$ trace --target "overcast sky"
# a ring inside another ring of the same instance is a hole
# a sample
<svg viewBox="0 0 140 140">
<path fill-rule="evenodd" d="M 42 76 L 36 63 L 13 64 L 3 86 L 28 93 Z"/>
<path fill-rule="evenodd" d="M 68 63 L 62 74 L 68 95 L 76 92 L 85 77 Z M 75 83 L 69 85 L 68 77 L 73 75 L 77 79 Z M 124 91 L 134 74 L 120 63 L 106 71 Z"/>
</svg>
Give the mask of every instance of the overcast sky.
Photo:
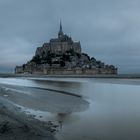
<svg viewBox="0 0 140 140">
<path fill-rule="evenodd" d="M 82 51 L 94 57 L 98 60 L 100 60 L 108 64 L 112 64 L 118 67 L 120 73 L 140 73 L 140 0 L 0 0 L 0 72 L 13 72 L 16 65 L 21 65 L 31 59 L 34 54 L 37 47 L 41 46 L 44 42 L 48 42 L 52 38 L 56 38 L 59 28 L 59 22 L 61 17 L 63 27 L 63 32 L 71 36 L 75 41 L 81 41 Z"/>
</svg>

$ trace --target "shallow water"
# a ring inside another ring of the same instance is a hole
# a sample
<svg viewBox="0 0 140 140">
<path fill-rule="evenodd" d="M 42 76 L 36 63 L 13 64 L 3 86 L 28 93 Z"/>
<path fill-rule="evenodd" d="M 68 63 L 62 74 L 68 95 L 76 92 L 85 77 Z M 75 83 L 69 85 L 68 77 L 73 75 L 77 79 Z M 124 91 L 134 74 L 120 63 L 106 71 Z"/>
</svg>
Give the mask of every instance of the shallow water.
<svg viewBox="0 0 140 140">
<path fill-rule="evenodd" d="M 77 95 L 81 95 L 83 100 L 89 103 L 89 107 L 83 110 L 76 111 L 66 114 L 62 114 L 58 115 L 58 114 L 54 112 L 48 111 L 49 112 L 44 119 L 47 120 L 57 121 L 61 121 L 61 129 L 56 135 L 57 140 L 120 140 L 118 139 L 127 140 L 140 140 L 140 134 L 139 132 L 140 128 L 140 80 L 122 79 L 123 80 L 117 79 L 84 79 L 80 78 L 80 79 L 67 78 L 67 79 L 63 78 L 33 79 L 8 78 L 1 78 L 0 83 L 6 84 L 35 87 L 39 87 L 53 89 L 60 91 L 64 91 L 76 94 Z M 63 107 L 67 110 L 67 103 L 64 98 L 60 98 L 59 102 L 61 102 Z M 44 101 L 44 106 L 45 104 L 44 97 L 46 97 L 41 94 L 48 94 L 48 92 L 41 93 L 37 92 L 36 96 L 39 96 L 40 93 L 40 100 Z M 26 107 L 30 107 L 31 103 L 27 103 Z M 43 110 L 38 102 L 39 110 Z M 54 107 L 59 109 L 60 110 L 59 105 Z M 50 100 L 55 100 L 56 96 Z M 54 94 L 59 94 L 58 92 Z M 50 105 L 53 106 L 53 104 Z"/>
</svg>

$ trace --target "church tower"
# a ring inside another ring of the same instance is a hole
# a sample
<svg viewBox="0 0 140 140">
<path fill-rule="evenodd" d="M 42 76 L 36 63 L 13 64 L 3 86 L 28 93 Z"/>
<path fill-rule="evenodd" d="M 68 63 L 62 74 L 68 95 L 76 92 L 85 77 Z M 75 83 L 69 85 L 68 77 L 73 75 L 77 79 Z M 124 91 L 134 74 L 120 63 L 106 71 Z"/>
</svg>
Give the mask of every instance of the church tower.
<svg viewBox="0 0 140 140">
<path fill-rule="evenodd" d="M 58 34 L 58 38 L 62 38 L 64 34 L 62 29 L 62 25 L 60 20 L 60 28 Z"/>
</svg>

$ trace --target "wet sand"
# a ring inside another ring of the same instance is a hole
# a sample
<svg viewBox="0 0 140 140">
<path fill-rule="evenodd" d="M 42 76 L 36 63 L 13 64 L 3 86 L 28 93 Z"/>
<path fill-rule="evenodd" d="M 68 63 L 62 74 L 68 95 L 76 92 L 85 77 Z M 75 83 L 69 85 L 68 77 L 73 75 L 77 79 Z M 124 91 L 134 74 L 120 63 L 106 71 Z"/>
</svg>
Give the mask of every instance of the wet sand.
<svg viewBox="0 0 140 140">
<path fill-rule="evenodd" d="M 54 136 L 53 136 L 56 130 L 56 127 L 58 127 L 52 124 L 54 123 L 48 122 L 42 122 L 36 119 L 31 115 L 28 115 L 23 112 L 19 107 L 17 107 L 11 102 L 0 97 L 0 140 L 55 140 Z"/>
<path fill-rule="evenodd" d="M 88 78 L 90 79 L 82 78 L 41 78 L 39 77 L 35 78 L 25 77 L 23 78 L 1 78 L 0 83 L 0 87 L 2 86 L 0 97 L 7 99 L 12 102 L 19 104 L 17 105 L 33 108 L 33 112 L 29 113 L 33 115 L 42 115 L 42 118 L 40 120 L 50 121 L 56 124 L 60 121 L 59 132 L 55 132 L 55 137 L 59 140 L 115 140 L 122 139 L 133 140 L 131 139 L 139 140 L 140 138 L 139 129 L 140 131 L 140 93 L 139 95 L 140 87 L 140 79 L 112 79 L 108 78 L 104 79 L 94 78 L 96 79 Z M 35 127 L 39 125 L 35 125 L 33 129 L 30 130 L 35 130 L 35 132 L 39 132 L 39 135 L 35 135 L 31 134 L 34 139 L 44 139 L 44 133 Z M 24 117 L 20 119 L 20 115 L 21 109 L 19 109 L 18 114 L 13 116 L 17 116 L 20 121 L 23 120 L 22 125 L 26 122 L 31 127 L 34 123 L 26 118 L 24 123 Z M 64 112 L 73 112 L 63 116 L 62 116 Z M 11 110 L 15 110 L 8 107 L 6 102 L 6 107 L 9 108 L 8 113 Z M 52 112 L 61 112 L 59 116 Z M 74 93 L 75 94 L 66 95 L 70 93 Z M 22 135 L 24 130 L 22 126 Z M 41 137 L 37 137 L 40 135 L 41 133 Z M 41 127 L 41 129 L 46 130 Z M 49 113 L 45 113 L 48 111 Z M 1 131 L 3 132 L 3 128 Z M 45 138 L 46 140 L 49 138 Z M 81 96 L 74 96 L 79 95 Z"/>
<path fill-rule="evenodd" d="M 66 113 L 77 112 L 82 111 L 87 109 L 89 105 L 89 103 L 80 96 L 76 94 L 69 92 L 62 91 L 57 89 L 43 88 L 37 87 L 23 86 L 15 85 L 16 83 L 14 84 L 0 84 L 0 140 L 50 140 L 54 140 L 55 139 L 54 135 L 59 130 L 57 129 L 62 127 L 62 126 L 61 122 L 59 125 L 59 120 L 55 122 L 48 120 L 43 121 L 39 120 L 37 116 L 32 113 L 27 114 L 26 109 L 32 109 L 37 111 L 41 111 L 54 113 L 60 116 Z M 41 117 L 42 117 L 40 113 L 37 114 Z M 0 79 L 3 80 L 5 79 Z M 11 81 L 14 82 L 16 81 Z M 25 110 L 23 109 L 26 108 Z"/>
</svg>

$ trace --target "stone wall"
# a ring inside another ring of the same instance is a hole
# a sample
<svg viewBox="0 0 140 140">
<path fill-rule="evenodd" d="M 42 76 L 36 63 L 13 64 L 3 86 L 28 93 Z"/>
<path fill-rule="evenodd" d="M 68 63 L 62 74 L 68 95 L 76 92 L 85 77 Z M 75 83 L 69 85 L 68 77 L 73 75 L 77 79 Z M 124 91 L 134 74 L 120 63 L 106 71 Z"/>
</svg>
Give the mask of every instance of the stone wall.
<svg viewBox="0 0 140 140">
<path fill-rule="evenodd" d="M 38 47 L 35 54 L 36 56 L 39 55 L 37 56 L 47 55 L 47 52 L 50 51 L 51 53 L 60 54 L 64 54 L 65 52 L 70 50 L 71 49 L 75 50 L 73 51 L 80 54 L 81 54 L 81 50 L 82 52 L 80 42 L 71 42 L 73 43 L 65 42 L 61 42 L 60 41 L 56 42 L 44 43 L 42 47 Z"/>
<path fill-rule="evenodd" d="M 74 51 L 74 52 L 79 53 L 83 52 L 82 51 L 81 47 L 80 42 L 77 42 L 73 43 L 72 47 Z"/>
<path fill-rule="evenodd" d="M 15 73 L 24 73 L 23 68 L 22 66 L 16 66 L 15 71 Z"/>
<path fill-rule="evenodd" d="M 52 75 L 82 75 L 83 74 L 87 75 L 102 74 L 117 74 L 117 69 L 115 70 L 108 70 L 101 68 L 99 69 L 95 68 L 93 69 L 44 69 L 44 70 L 43 74 Z"/>
<path fill-rule="evenodd" d="M 117 74 L 117 69 L 112 69 L 100 68 L 84 69 L 79 68 L 71 69 L 53 69 L 49 68 L 49 69 L 47 68 L 38 66 L 34 67 L 31 68 L 26 66 L 23 70 L 23 67 L 22 66 L 20 67 L 16 67 L 15 72 L 16 73 L 24 73 L 39 74 L 54 75 L 80 75 L 84 74 L 87 75 L 102 74 Z"/>
</svg>

